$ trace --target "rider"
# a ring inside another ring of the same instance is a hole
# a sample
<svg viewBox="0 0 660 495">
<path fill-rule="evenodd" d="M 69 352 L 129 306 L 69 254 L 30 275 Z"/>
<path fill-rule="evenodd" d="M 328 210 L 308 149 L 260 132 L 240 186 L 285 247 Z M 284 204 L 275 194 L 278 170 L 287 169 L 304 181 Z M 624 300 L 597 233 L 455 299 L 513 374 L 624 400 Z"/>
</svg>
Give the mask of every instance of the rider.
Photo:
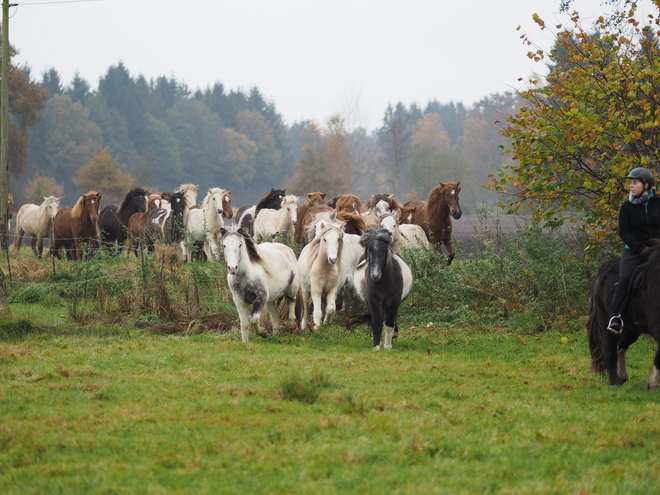
<svg viewBox="0 0 660 495">
<path fill-rule="evenodd" d="M 654 238 L 660 238 L 660 198 L 656 193 L 654 187 L 656 182 L 652 171 L 643 167 L 636 167 L 626 177 L 630 182 L 630 191 L 628 199 L 622 204 L 619 213 L 619 234 L 625 245 L 620 261 L 618 282 L 615 286 L 610 318 L 607 329 L 613 333 L 619 334 L 624 326 L 621 316 L 626 301 L 629 283 L 636 268 L 646 260 L 650 252 L 648 241 Z"/>
</svg>

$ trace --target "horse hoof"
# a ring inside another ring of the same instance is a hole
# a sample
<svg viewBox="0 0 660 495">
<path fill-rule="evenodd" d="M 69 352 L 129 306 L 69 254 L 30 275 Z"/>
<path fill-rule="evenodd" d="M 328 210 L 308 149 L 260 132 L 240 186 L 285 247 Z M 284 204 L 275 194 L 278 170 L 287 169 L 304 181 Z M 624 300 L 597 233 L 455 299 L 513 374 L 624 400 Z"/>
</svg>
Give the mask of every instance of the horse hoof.
<svg viewBox="0 0 660 495">
<path fill-rule="evenodd" d="M 373 349 L 373 351 L 380 351 L 380 345 L 376 346 L 374 346 Z"/>
<path fill-rule="evenodd" d="M 384 344 L 384 348 L 387 349 L 392 349 L 392 345 L 390 344 Z"/>
<path fill-rule="evenodd" d="M 263 338 L 268 338 L 269 336 L 268 332 L 266 331 L 262 331 L 260 332 L 256 332 L 256 336 L 257 335 Z"/>
</svg>

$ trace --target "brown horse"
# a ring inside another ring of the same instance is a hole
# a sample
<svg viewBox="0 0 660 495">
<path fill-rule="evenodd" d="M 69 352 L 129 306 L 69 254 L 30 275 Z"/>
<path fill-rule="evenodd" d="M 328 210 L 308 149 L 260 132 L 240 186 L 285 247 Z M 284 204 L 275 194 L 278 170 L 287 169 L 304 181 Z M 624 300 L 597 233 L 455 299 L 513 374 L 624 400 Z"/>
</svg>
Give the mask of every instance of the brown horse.
<svg viewBox="0 0 660 495">
<path fill-rule="evenodd" d="M 345 224 L 344 231 L 348 234 L 352 234 L 361 235 L 367 229 L 367 225 L 364 219 L 360 214 L 352 212 L 345 210 L 337 210 L 336 213 L 335 218 Z"/>
<path fill-rule="evenodd" d="M 59 257 L 61 248 L 65 247 L 68 260 L 83 260 L 83 242 L 87 242 L 90 247 L 97 247 L 100 240 L 97 225 L 101 195 L 96 192 L 90 192 L 80 197 L 73 208 L 63 208 L 59 210 L 55 218 L 53 229 L 53 246 L 50 253 Z"/>
<path fill-rule="evenodd" d="M 316 192 L 307 193 L 307 199 L 303 205 L 298 206 L 297 211 L 297 222 L 294 229 L 294 241 L 299 244 L 303 244 L 303 221 L 306 214 L 310 207 L 318 205 L 323 205 L 325 201 L 326 193 Z"/>
<path fill-rule="evenodd" d="M 356 195 L 352 194 L 344 194 L 338 197 L 334 197 L 325 204 L 333 208 L 337 211 L 345 211 L 351 213 L 355 213 L 359 214 L 362 207 L 362 202 Z"/>
<path fill-rule="evenodd" d="M 133 250 L 136 256 L 138 255 L 137 246 L 139 242 L 144 242 L 146 238 L 146 218 L 148 212 L 161 206 L 162 198 L 162 194 L 152 194 L 148 196 L 148 200 L 146 210 L 144 213 L 140 212 L 135 213 L 128 219 L 128 231 L 124 243 L 127 255 L 129 255 L 131 250 Z"/>
<path fill-rule="evenodd" d="M 417 224 L 423 228 L 428 239 L 438 252 L 442 252 L 443 243 L 447 252 L 447 264 L 450 265 L 455 255 L 455 251 L 452 245 L 452 224 L 451 217 L 457 220 L 461 217 L 462 213 L 459 203 L 460 182 L 451 182 L 441 183 L 430 191 L 426 202 L 414 201 L 409 202 L 404 206 L 416 206 L 411 223 Z"/>
</svg>

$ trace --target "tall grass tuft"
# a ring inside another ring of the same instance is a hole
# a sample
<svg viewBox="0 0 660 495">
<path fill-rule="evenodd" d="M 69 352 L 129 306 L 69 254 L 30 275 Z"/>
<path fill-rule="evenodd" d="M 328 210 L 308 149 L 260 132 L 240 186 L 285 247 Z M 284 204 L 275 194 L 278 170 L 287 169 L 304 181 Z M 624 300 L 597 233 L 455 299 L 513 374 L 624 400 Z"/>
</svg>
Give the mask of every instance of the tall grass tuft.
<svg viewBox="0 0 660 495">
<path fill-rule="evenodd" d="M 305 380 L 297 374 L 290 374 L 280 382 L 279 388 L 281 397 L 283 400 L 296 401 L 308 404 L 314 404 L 320 395 L 319 389 L 325 381 L 319 381 L 318 378 L 310 380 Z"/>
</svg>

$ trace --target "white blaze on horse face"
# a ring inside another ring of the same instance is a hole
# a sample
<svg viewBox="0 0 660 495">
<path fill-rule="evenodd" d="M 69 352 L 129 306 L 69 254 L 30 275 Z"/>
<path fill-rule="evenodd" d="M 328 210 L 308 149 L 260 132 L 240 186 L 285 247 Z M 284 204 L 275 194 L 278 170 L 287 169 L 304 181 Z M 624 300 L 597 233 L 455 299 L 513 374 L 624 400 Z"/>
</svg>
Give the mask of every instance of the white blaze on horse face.
<svg viewBox="0 0 660 495">
<path fill-rule="evenodd" d="M 231 276 L 237 273 L 239 264 L 241 259 L 241 252 L 243 243 L 243 239 L 235 235 L 228 235 L 223 242 L 223 250 L 228 272 Z"/>
<path fill-rule="evenodd" d="M 386 214 L 392 214 L 391 206 L 388 202 L 384 200 L 380 200 L 376 205 L 375 208 L 377 216 L 380 216 Z"/>
</svg>

